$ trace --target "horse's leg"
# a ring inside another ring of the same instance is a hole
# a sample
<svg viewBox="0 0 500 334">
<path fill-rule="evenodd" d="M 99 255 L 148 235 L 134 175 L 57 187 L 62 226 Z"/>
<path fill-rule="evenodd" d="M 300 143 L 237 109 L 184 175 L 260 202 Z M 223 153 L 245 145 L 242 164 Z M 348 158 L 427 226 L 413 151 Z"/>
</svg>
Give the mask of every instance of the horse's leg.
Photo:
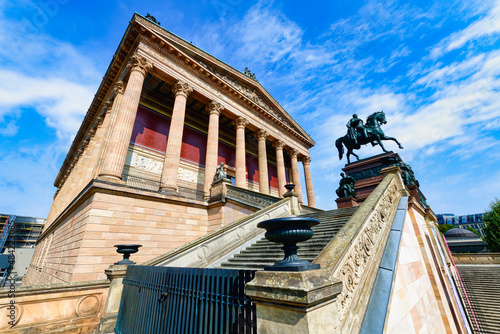
<svg viewBox="0 0 500 334">
<path fill-rule="evenodd" d="M 387 151 L 383 145 L 380 137 L 378 136 L 376 136 L 376 140 L 377 142 L 386 154 L 387 153 L 390 151 Z"/>
<path fill-rule="evenodd" d="M 397 143 L 400 149 L 403 149 L 403 147 L 401 143 L 395 138 L 393 137 L 389 137 L 384 135 L 381 139 L 384 140 L 392 140 Z"/>
</svg>

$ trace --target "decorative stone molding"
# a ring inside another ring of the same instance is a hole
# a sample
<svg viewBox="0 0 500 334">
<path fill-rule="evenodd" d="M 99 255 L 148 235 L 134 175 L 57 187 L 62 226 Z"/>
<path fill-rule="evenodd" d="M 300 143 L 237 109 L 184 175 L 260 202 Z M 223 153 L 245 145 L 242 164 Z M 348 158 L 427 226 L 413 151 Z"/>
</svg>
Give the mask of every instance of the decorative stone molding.
<svg viewBox="0 0 500 334">
<path fill-rule="evenodd" d="M 199 184 L 203 185 L 204 183 L 204 174 L 202 173 L 181 167 L 179 167 L 178 170 L 178 175 L 177 179 L 180 180 Z"/>
<path fill-rule="evenodd" d="M 215 114 L 220 115 L 221 112 L 224 108 L 221 103 L 215 102 L 216 101 L 212 101 L 208 103 L 206 107 L 210 115 L 211 114 Z"/>
<path fill-rule="evenodd" d="M 374 249 L 379 245 L 383 230 L 388 226 L 391 210 L 393 210 L 399 197 L 398 188 L 393 181 L 372 212 L 369 219 L 363 226 L 352 242 L 351 245 L 343 257 L 342 263 L 334 276 L 341 280 L 344 288 L 338 299 L 337 303 L 340 322 L 345 319 L 353 301 L 354 297 L 365 274 L 365 270 L 372 259 L 374 254 Z"/>
<path fill-rule="evenodd" d="M 298 157 L 298 152 L 299 154 L 298 150 L 297 150 L 293 148 L 288 150 L 287 151 L 288 155 L 291 157 Z"/>
<path fill-rule="evenodd" d="M 311 159 L 310 157 L 306 156 L 302 157 L 301 156 L 300 160 L 303 164 L 304 165 L 310 165 Z"/>
<path fill-rule="evenodd" d="M 242 117 L 238 117 L 234 119 L 233 120 L 233 126 L 234 124 L 236 128 L 246 127 L 249 123 L 250 122 L 246 119 Z"/>
<path fill-rule="evenodd" d="M 180 81 L 176 81 L 178 82 L 175 82 L 172 88 L 172 92 L 177 96 L 178 95 L 182 95 L 187 98 L 189 94 L 193 91 L 193 89 L 188 83 Z"/>
<path fill-rule="evenodd" d="M 123 94 L 125 89 L 125 86 L 122 80 L 118 80 L 115 85 L 113 89 L 114 94 Z"/>
<path fill-rule="evenodd" d="M 261 129 L 261 130 L 256 131 L 255 134 L 254 133 L 256 139 L 261 140 L 265 140 L 267 138 L 268 134 L 268 132 L 264 130 Z"/>
<path fill-rule="evenodd" d="M 152 63 L 147 60 L 147 59 L 136 54 L 133 54 L 130 58 L 129 63 L 126 65 L 133 71 L 138 71 L 140 72 L 145 76 L 148 71 L 152 69 L 153 65 Z"/>
<path fill-rule="evenodd" d="M 132 165 L 133 167 L 146 171 L 157 174 L 161 174 L 163 167 L 163 162 L 159 160 L 152 159 L 138 154 L 135 160 Z"/>
<path fill-rule="evenodd" d="M 248 204 L 259 207 L 260 208 L 264 208 L 276 202 L 278 199 L 272 199 L 255 192 L 239 188 L 240 187 L 227 186 L 226 196 L 235 200 L 241 201 Z"/>
<path fill-rule="evenodd" d="M 273 145 L 273 146 L 276 150 L 280 149 L 282 150 L 285 145 L 283 141 L 279 140 L 275 140 L 272 145 Z"/>
</svg>

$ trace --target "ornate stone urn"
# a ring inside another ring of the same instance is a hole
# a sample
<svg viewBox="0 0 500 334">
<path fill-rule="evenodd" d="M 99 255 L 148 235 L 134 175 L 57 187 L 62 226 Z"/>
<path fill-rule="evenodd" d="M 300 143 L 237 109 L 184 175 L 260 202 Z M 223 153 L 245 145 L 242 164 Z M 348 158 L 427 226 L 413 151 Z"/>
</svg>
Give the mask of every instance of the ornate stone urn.
<svg viewBox="0 0 500 334">
<path fill-rule="evenodd" d="M 298 216 L 292 216 L 290 217 L 272 219 L 260 222 L 257 227 L 266 229 L 265 237 L 270 241 L 284 244 L 282 248 L 285 252 L 285 256 L 283 260 L 276 263 L 272 266 L 263 268 L 266 270 L 273 271 L 303 271 L 321 268 L 319 264 L 313 264 L 308 261 L 300 259 L 297 255 L 298 247 L 296 243 L 308 240 L 314 235 L 311 227 L 319 224 L 318 220 L 313 218 Z"/>
<path fill-rule="evenodd" d="M 130 260 L 129 259 L 130 255 L 139 251 L 137 250 L 143 245 L 134 244 L 123 244 L 119 245 L 115 245 L 113 246 L 117 248 L 117 253 L 122 254 L 124 258 L 120 261 L 113 264 L 117 265 L 125 265 L 134 264 L 136 263 Z"/>
</svg>

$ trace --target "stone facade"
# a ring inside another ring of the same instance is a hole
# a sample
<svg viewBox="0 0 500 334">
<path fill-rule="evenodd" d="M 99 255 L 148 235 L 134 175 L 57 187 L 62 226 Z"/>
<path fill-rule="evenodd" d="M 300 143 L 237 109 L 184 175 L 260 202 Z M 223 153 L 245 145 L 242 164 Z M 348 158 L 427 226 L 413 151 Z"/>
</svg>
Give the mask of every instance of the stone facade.
<svg viewBox="0 0 500 334">
<path fill-rule="evenodd" d="M 215 167 L 221 162 L 237 187 L 254 191 L 266 196 L 283 196 L 283 184 L 291 181 L 297 184 L 295 190 L 302 201 L 307 200 L 309 206 L 315 206 L 310 167 L 309 150 L 315 143 L 307 134 L 265 90 L 260 84 L 139 15 L 135 13 L 54 183 L 57 189 L 45 228 L 38 242 L 33 259 L 23 284 L 73 282 L 104 278 L 104 269 L 118 259 L 113 246 L 120 243 L 135 243 L 143 245 L 135 261 L 142 262 L 171 250 L 258 210 L 261 206 L 242 197 L 228 200 L 209 201 Z M 298 164 L 303 161 L 305 187 L 303 195 Z"/>
</svg>

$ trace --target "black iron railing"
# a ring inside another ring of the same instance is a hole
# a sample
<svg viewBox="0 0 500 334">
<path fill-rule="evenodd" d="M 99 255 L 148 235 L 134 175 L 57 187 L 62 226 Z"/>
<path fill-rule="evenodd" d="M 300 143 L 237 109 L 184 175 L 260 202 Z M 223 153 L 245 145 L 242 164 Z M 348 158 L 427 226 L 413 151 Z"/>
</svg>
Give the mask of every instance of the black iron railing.
<svg viewBox="0 0 500 334">
<path fill-rule="evenodd" d="M 129 266 L 123 282 L 124 286 L 115 332 L 119 334 L 162 333 L 256 333 L 256 315 L 255 306 L 249 298 L 244 293 L 245 284 L 253 279 L 256 270 L 243 270 L 199 268 L 152 267 L 148 266 Z"/>
</svg>

